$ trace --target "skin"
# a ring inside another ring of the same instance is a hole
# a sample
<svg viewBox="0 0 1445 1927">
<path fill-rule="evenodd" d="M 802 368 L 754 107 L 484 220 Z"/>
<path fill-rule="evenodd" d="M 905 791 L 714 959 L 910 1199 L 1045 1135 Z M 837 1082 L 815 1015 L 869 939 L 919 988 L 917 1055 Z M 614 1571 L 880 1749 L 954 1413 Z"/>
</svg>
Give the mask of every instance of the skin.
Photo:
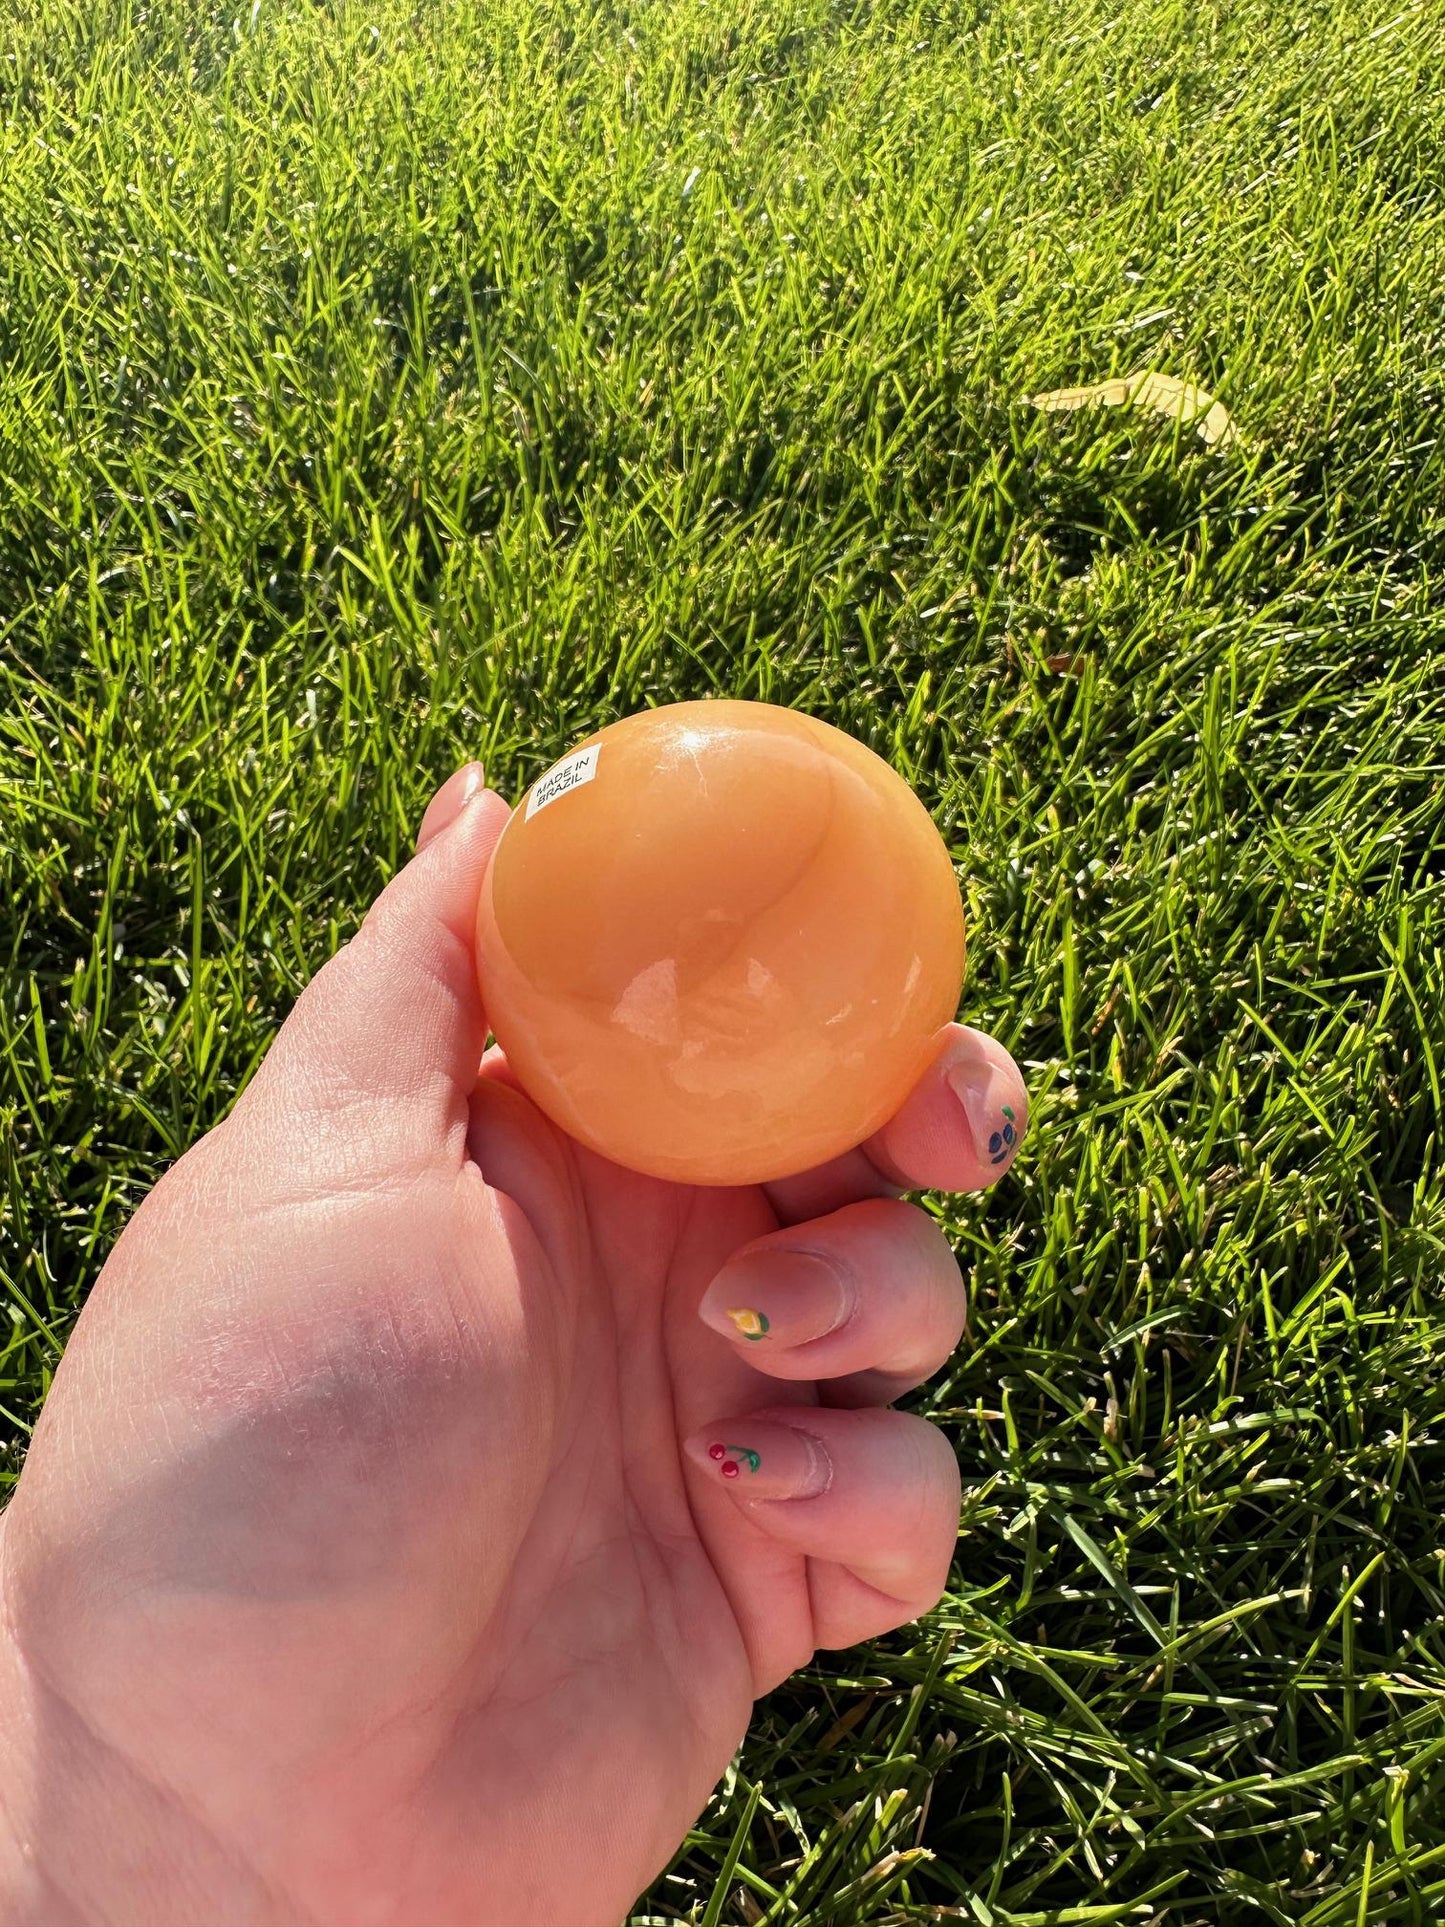
<svg viewBox="0 0 1445 1927">
<path fill-rule="evenodd" d="M 951 1449 L 936 1429 L 887 1405 L 949 1357 L 964 1327 L 964 1287 L 946 1240 L 902 1188 L 983 1189 L 1008 1167 L 1026 1118 L 1022 1078 L 998 1043 L 956 1025 L 940 1034 L 938 1059 L 889 1127 L 834 1164 L 772 1186 L 720 1189 L 667 1185 L 609 1164 L 558 1133 L 519 1091 L 487 1038 L 470 938 L 481 877 L 509 810 L 468 765 L 432 800 L 414 858 L 380 897 L 358 935 L 308 986 L 234 1112 L 165 1174 L 119 1240 L 74 1330 L 0 1534 L 0 1917 L 18 1927 L 411 1927 L 614 1926 L 678 1846 L 743 1736 L 753 1702 L 812 1656 L 903 1624 L 937 1602 L 955 1545 L 959 1481 Z M 1016 1140 L 995 1163 L 988 1141 L 1008 1104 Z M 767 1337 L 746 1336 L 737 1309 L 768 1316 Z"/>
</svg>

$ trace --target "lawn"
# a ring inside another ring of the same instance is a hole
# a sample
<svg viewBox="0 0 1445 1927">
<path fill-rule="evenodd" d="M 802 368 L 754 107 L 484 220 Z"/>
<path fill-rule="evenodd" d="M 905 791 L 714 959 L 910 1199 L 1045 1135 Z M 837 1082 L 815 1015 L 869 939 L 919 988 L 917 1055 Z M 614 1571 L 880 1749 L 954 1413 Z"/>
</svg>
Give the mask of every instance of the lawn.
<svg viewBox="0 0 1445 1927">
<path fill-rule="evenodd" d="M 767 0 L 373 0 L 11 0 L 0 47 L 0 1374 L 7 1486 L 76 1312 L 124 1218 L 167 1162 L 228 1109 L 294 998 L 403 857 L 426 795 L 468 755 L 513 795 L 584 731 L 644 705 L 719 692 L 803 706 L 860 735 L 914 783 L 950 840 L 971 921 L 964 1017 L 998 1033 L 1028 1067 L 1035 1122 L 1021 1162 L 990 1197 L 933 1199 L 972 1281 L 971 1333 L 949 1370 L 912 1401 L 957 1442 L 966 1499 L 952 1590 L 927 1623 L 812 1666 L 763 1703 L 744 1751 L 633 1925 L 1428 1923 L 1445 1915 L 1445 1196 L 1439 1133 L 1445 1033 L 1445 92 L 1445 13 L 1425 0 Z M 1232 443 L 1136 405 L 1044 414 L 1030 394 L 1148 368 L 1203 383 L 1235 416 Z"/>
</svg>

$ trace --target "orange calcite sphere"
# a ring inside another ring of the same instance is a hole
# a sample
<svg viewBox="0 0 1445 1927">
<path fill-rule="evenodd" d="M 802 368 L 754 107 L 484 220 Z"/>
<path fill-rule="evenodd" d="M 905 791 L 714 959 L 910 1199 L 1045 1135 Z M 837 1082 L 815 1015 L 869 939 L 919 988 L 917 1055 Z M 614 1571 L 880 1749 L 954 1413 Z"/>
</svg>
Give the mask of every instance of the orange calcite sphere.
<svg viewBox="0 0 1445 1927">
<path fill-rule="evenodd" d="M 803 713 L 760 703 L 709 699 L 638 713 L 594 733 L 534 784 L 505 827 L 486 877 L 478 917 L 478 967 L 490 1025 L 522 1087 L 561 1129 L 617 1163 L 666 1179 L 722 1186 L 771 1180 L 809 1168 L 857 1144 L 886 1122 L 925 1068 L 958 1004 L 964 964 L 964 918 L 951 859 L 924 805 L 886 763 L 851 737 Z"/>
</svg>

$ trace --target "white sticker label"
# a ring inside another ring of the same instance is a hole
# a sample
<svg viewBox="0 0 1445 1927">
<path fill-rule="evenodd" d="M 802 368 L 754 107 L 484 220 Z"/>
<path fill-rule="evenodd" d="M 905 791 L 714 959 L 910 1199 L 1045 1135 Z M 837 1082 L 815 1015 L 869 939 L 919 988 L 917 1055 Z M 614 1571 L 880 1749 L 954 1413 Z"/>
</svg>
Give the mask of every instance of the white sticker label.
<svg viewBox="0 0 1445 1927">
<path fill-rule="evenodd" d="M 601 745 L 594 743 L 563 758 L 537 781 L 530 792 L 524 819 L 529 822 L 533 815 L 561 796 L 591 781 L 595 776 Z"/>
</svg>

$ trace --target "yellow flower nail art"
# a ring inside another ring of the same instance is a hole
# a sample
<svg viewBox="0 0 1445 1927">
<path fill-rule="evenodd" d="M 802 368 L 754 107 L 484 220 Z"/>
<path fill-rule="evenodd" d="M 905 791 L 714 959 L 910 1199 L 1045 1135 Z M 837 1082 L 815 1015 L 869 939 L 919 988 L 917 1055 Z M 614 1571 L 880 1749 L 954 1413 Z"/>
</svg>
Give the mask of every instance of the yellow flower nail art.
<svg viewBox="0 0 1445 1927">
<path fill-rule="evenodd" d="M 726 1314 L 733 1322 L 740 1333 L 749 1340 L 756 1340 L 765 1336 L 769 1329 L 769 1321 L 766 1315 L 750 1308 L 730 1308 Z"/>
</svg>

